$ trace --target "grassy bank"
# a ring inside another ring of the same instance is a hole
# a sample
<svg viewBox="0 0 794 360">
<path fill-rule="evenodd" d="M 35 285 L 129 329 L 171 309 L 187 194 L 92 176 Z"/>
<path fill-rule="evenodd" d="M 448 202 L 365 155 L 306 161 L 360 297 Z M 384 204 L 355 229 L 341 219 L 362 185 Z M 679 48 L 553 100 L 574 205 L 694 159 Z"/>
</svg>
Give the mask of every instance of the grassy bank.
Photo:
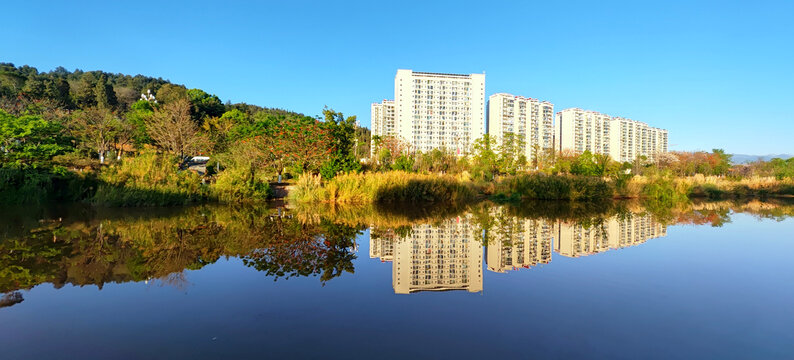
<svg viewBox="0 0 794 360">
<path fill-rule="evenodd" d="M 299 178 L 296 184 L 289 194 L 289 199 L 301 203 L 323 202 L 341 204 L 390 203 L 402 202 L 413 203 L 420 202 L 458 204 L 473 200 L 476 194 L 474 185 L 471 181 L 450 176 L 438 175 L 427 175 L 397 171 L 392 172 L 359 174 L 355 173 L 340 175 L 324 181 L 318 176 L 305 175 Z"/>
<path fill-rule="evenodd" d="M 569 175 L 524 174 L 503 177 L 491 182 L 476 182 L 465 176 L 431 175 L 394 171 L 390 172 L 341 175 L 326 181 L 314 176 L 302 176 L 290 192 L 290 200 L 299 203 L 363 204 L 368 203 L 437 203 L 458 204 L 478 198 L 489 198 L 498 202 L 521 202 L 531 200 L 559 200 L 585 202 L 601 201 L 608 199 L 642 199 L 669 205 L 697 198 L 720 199 L 757 197 L 761 198 L 794 196 L 794 179 L 756 178 L 732 179 L 724 177 L 710 176 L 674 177 L 668 174 L 659 174 L 648 176 L 631 176 L 607 178 Z"/>
</svg>

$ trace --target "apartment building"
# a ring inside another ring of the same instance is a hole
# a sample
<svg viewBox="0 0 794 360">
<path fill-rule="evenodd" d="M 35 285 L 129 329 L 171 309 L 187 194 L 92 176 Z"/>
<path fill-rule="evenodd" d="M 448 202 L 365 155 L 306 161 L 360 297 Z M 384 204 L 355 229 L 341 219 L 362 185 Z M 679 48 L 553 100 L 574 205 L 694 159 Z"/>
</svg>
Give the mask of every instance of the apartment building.
<svg viewBox="0 0 794 360">
<path fill-rule="evenodd" d="M 555 128 L 555 147 L 557 151 L 571 150 L 577 153 L 589 151 L 595 154 L 603 154 L 611 156 L 614 160 L 622 162 L 632 162 L 639 156 L 645 156 L 652 161 L 656 154 L 668 151 L 668 131 L 652 127 L 645 123 L 620 117 L 614 117 L 593 111 L 576 108 L 562 110 L 557 113 Z"/>
<path fill-rule="evenodd" d="M 557 113 L 556 124 L 556 146 L 558 151 L 570 150 L 579 153 L 586 151 L 597 154 L 604 154 L 611 155 L 612 151 L 610 139 L 611 133 L 611 116 L 593 111 L 576 108 L 569 108 L 561 111 Z"/>
<path fill-rule="evenodd" d="M 397 135 L 412 146 L 412 150 L 426 152 L 435 149 L 445 149 L 461 156 L 469 152 L 474 141 L 485 134 L 485 74 L 452 74 L 421 72 L 399 69 L 395 78 L 395 97 L 394 101 Z"/>
<path fill-rule="evenodd" d="M 371 136 L 378 136 L 382 137 L 391 136 L 397 136 L 397 132 L 395 112 L 394 100 L 388 100 L 384 99 L 379 103 L 371 103 Z M 374 155 L 376 148 L 371 145 L 371 155 Z"/>
<path fill-rule="evenodd" d="M 392 136 L 396 135 L 397 127 L 396 129 L 394 100 L 383 100 L 379 103 L 371 103 L 371 134 L 374 136 Z"/>
<path fill-rule="evenodd" d="M 614 159 L 621 162 L 632 161 L 638 157 L 643 155 L 653 160 L 655 154 L 668 151 L 667 130 L 660 129 L 652 127 L 645 123 L 619 117 L 612 118 L 613 128 L 616 130 L 610 141 L 613 148 L 618 150 L 611 154 Z"/>
<path fill-rule="evenodd" d="M 530 163 L 535 159 L 536 151 L 545 151 L 553 148 L 554 132 L 553 122 L 554 118 L 553 104 L 549 102 L 505 93 L 498 93 L 490 96 L 488 102 L 488 133 L 496 140 L 497 144 L 501 146 L 507 134 L 513 134 L 514 138 L 519 140 L 523 148 L 523 152 Z"/>
<path fill-rule="evenodd" d="M 640 215 L 631 213 L 623 217 L 611 217 L 602 224 L 597 224 L 590 226 L 584 226 L 580 224 L 561 222 L 558 227 L 556 241 L 554 245 L 556 253 L 568 257 L 580 257 L 641 244 L 650 239 L 666 236 L 666 227 L 654 220 L 651 215 Z"/>
</svg>

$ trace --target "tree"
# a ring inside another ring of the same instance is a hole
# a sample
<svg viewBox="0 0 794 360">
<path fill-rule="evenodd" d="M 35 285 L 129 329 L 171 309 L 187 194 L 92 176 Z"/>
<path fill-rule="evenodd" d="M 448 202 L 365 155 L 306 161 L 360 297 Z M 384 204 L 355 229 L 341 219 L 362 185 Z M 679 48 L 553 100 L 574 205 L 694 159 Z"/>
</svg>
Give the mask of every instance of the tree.
<svg viewBox="0 0 794 360">
<path fill-rule="evenodd" d="M 97 81 L 94 89 L 95 99 L 97 106 L 104 108 L 111 109 L 116 107 L 118 103 L 115 93 L 112 86 L 108 82 L 106 77 L 103 73 Z"/>
<path fill-rule="evenodd" d="M 342 172 L 356 171 L 360 170 L 361 165 L 355 155 L 356 135 L 356 117 L 353 116 L 345 118 L 341 112 L 337 112 L 327 107 L 323 109 L 324 121 L 324 125 L 330 132 L 333 139 L 333 147 L 335 150 L 331 155 L 330 159 L 324 165 L 321 171 L 322 176 L 327 179 L 334 177 L 337 173 Z"/>
<path fill-rule="evenodd" d="M 184 86 L 175 85 L 171 84 L 164 84 L 156 93 L 156 97 L 159 103 L 167 103 L 174 102 L 181 99 L 188 99 L 187 90 Z"/>
<path fill-rule="evenodd" d="M 473 176 L 484 180 L 492 180 L 499 170 L 497 155 L 494 150 L 497 145 L 496 141 L 488 133 L 479 138 L 474 141 L 473 150 L 472 173 Z"/>
<path fill-rule="evenodd" d="M 152 117 L 146 120 L 146 128 L 147 132 L 157 146 L 162 150 L 177 155 L 182 159 L 189 154 L 199 151 L 207 145 L 206 140 L 201 137 L 198 131 L 198 127 L 191 117 L 191 104 L 188 100 L 184 99 L 177 99 L 156 109 Z"/>
<path fill-rule="evenodd" d="M 18 118 L 0 109 L 0 165 L 11 163 L 21 167 L 34 166 L 50 160 L 55 156 L 71 151 L 72 149 L 62 133 L 62 126 L 57 123 L 45 120 L 38 116 L 26 115 Z"/>
<path fill-rule="evenodd" d="M 104 164 L 105 155 L 110 149 L 116 138 L 119 128 L 119 121 L 113 113 L 108 108 L 94 107 L 88 109 L 76 112 L 72 117 L 71 126 L 71 130 L 81 141 L 83 145 L 97 153 L 101 164 Z"/>
<path fill-rule="evenodd" d="M 189 89 L 186 93 L 193 106 L 193 114 L 197 120 L 201 121 L 209 117 L 219 117 L 223 115 L 225 110 L 225 107 L 219 98 L 215 95 L 211 95 L 199 89 Z"/>
<path fill-rule="evenodd" d="M 509 174 L 514 174 L 519 170 L 525 168 L 527 161 L 524 151 L 525 145 L 525 140 L 523 135 L 519 135 L 512 133 L 505 133 L 502 139 L 501 143 L 498 147 L 498 159 L 497 157 L 498 166 L 501 172 Z"/>
<path fill-rule="evenodd" d="M 335 152 L 334 141 L 331 131 L 323 126 L 319 121 L 313 120 L 306 121 L 290 118 L 275 124 L 268 129 L 265 136 L 258 136 L 251 140 L 259 151 L 263 164 L 273 170 L 278 176 L 278 180 L 281 181 L 281 176 L 285 168 L 292 168 L 302 172 L 307 171 L 317 172 L 321 165 Z"/>
</svg>

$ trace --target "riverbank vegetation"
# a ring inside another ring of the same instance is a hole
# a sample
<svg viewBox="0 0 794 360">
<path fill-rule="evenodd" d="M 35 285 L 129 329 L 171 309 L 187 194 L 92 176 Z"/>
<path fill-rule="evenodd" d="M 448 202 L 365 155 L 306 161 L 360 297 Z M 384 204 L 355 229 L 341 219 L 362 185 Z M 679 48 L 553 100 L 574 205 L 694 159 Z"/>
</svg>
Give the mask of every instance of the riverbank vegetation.
<svg viewBox="0 0 794 360">
<path fill-rule="evenodd" d="M 487 135 L 475 140 L 472 149 L 437 149 L 426 152 L 414 152 L 405 142 L 393 137 L 371 137 L 368 129 L 357 126 L 355 118 L 326 108 L 316 117 L 242 103 L 223 103 L 218 96 L 156 78 L 58 68 L 50 73 L 4 63 L 0 65 L 0 204 L 64 201 L 83 201 L 116 206 L 176 205 L 206 201 L 235 202 L 261 201 L 273 197 L 272 184 L 288 182 L 291 200 L 302 203 L 418 203 L 461 204 L 484 198 L 502 202 L 539 200 L 596 201 L 612 198 L 639 198 L 673 204 L 693 198 L 721 198 L 794 196 L 794 159 L 778 159 L 735 165 L 724 151 L 663 153 L 620 164 L 604 154 L 557 152 L 536 148 L 525 154 L 523 138 L 510 134 L 498 141 Z M 190 159 L 200 155 L 210 162 L 198 165 Z"/>
</svg>

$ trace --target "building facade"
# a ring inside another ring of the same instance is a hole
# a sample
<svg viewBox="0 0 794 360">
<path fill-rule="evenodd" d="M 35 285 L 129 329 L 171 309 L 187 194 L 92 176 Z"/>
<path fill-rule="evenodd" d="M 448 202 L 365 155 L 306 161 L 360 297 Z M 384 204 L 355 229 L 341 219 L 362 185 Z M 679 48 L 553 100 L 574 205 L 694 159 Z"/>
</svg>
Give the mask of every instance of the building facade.
<svg viewBox="0 0 794 360">
<path fill-rule="evenodd" d="M 394 100 L 384 100 L 379 103 L 371 103 L 371 136 L 387 137 L 388 136 L 397 136 L 397 132 L 395 112 Z M 370 146 L 372 156 L 376 152 L 375 146 Z"/>
<path fill-rule="evenodd" d="M 501 146 L 505 140 L 507 134 L 512 134 L 521 146 L 523 153 L 529 162 L 533 162 L 537 151 L 547 151 L 553 149 L 554 131 L 553 121 L 554 117 L 553 105 L 549 102 L 505 93 L 498 93 L 490 96 L 488 102 L 488 134 Z"/>
<path fill-rule="evenodd" d="M 374 136 L 392 136 L 396 135 L 397 127 L 396 129 L 394 100 L 383 100 L 379 103 L 371 103 L 371 127 L 372 125 L 371 134 Z"/>
<path fill-rule="evenodd" d="M 642 155 L 652 161 L 657 153 L 668 152 L 668 141 L 667 130 L 651 127 L 645 123 L 620 117 L 614 117 L 593 111 L 572 108 L 563 110 L 557 113 L 555 128 L 555 147 L 557 151 L 572 151 L 578 153 L 588 151 L 592 153 L 609 155 L 614 160 L 622 162 L 630 162 Z"/>
<path fill-rule="evenodd" d="M 400 69 L 395 76 L 395 116 L 397 135 L 409 144 L 414 151 L 426 152 L 435 149 L 445 149 L 459 155 L 463 155 L 469 152 L 474 141 L 485 134 L 485 74 L 453 74 L 418 72 Z"/>
</svg>

